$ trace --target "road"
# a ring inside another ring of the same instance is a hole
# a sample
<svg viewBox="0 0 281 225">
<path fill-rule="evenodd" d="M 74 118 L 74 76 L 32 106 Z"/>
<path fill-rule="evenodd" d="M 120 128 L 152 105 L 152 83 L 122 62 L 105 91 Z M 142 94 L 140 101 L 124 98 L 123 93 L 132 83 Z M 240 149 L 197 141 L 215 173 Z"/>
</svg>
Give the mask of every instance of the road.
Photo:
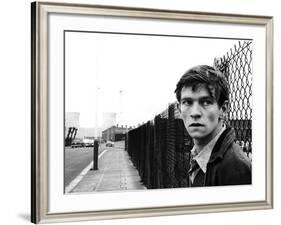
<svg viewBox="0 0 281 225">
<path fill-rule="evenodd" d="M 64 181 L 65 187 L 75 178 L 79 175 L 84 168 L 90 164 L 93 159 L 93 147 L 76 148 L 66 147 L 65 150 L 65 154 Z M 102 144 L 99 149 L 99 153 L 105 149 L 105 148 Z"/>
<path fill-rule="evenodd" d="M 64 181 L 65 187 L 67 187 L 73 179 L 75 179 L 81 172 L 81 171 L 91 163 L 93 159 L 93 147 L 77 148 L 66 147 L 65 150 Z M 105 144 L 101 144 L 99 148 L 99 154 L 103 151 L 107 149 L 111 149 L 111 147 L 105 147 Z M 115 144 L 115 148 L 124 148 L 124 141 L 122 142 L 116 142 Z"/>
</svg>

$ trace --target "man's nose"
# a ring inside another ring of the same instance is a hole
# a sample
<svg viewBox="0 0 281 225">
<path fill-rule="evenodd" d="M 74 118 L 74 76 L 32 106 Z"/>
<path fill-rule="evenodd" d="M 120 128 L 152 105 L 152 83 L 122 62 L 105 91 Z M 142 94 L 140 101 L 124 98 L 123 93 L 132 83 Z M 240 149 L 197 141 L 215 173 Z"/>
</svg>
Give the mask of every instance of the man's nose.
<svg viewBox="0 0 281 225">
<path fill-rule="evenodd" d="M 202 114 L 200 105 L 198 103 L 194 103 L 191 108 L 190 115 L 192 118 L 197 118 L 201 117 Z"/>
</svg>

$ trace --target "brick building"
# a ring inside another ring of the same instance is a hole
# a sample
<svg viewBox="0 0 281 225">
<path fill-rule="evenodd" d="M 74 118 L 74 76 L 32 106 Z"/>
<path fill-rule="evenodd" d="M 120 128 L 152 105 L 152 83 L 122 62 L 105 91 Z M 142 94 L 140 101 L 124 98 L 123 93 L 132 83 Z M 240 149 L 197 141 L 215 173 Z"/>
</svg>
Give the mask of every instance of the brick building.
<svg viewBox="0 0 281 225">
<path fill-rule="evenodd" d="M 116 125 L 118 126 L 112 126 L 107 129 L 103 131 L 102 132 L 102 136 L 103 140 L 108 141 L 116 141 L 125 140 L 126 135 L 129 130 L 134 129 L 131 127 L 124 126 L 120 126 Z"/>
</svg>

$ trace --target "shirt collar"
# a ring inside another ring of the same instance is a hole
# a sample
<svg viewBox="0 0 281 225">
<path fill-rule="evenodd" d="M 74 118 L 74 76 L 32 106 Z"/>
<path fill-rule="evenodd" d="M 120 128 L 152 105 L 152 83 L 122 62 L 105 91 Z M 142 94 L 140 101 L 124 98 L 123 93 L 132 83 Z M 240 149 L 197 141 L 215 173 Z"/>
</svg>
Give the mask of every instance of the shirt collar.
<svg viewBox="0 0 281 225">
<path fill-rule="evenodd" d="M 196 147 L 195 145 L 191 151 L 191 155 L 192 155 L 194 160 L 196 160 L 199 166 L 204 173 L 206 173 L 207 164 L 208 164 L 212 151 L 216 143 L 220 136 L 226 128 L 224 126 L 221 130 L 208 144 L 202 148 L 200 152 L 198 152 L 196 151 Z"/>
</svg>

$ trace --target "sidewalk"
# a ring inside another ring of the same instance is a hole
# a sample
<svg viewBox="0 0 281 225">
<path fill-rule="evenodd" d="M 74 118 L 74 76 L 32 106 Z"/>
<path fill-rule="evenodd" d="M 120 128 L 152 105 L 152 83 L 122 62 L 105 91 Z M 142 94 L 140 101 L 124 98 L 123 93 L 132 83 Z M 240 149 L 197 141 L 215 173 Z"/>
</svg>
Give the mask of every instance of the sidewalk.
<svg viewBox="0 0 281 225">
<path fill-rule="evenodd" d="M 82 179 L 74 188 L 70 193 L 84 192 L 105 191 L 131 190 L 142 189 L 147 189 L 141 182 L 138 172 L 133 165 L 129 158 L 128 154 L 123 147 L 117 146 L 107 148 L 103 154 L 99 159 L 98 164 L 98 170 L 90 170 L 86 173 Z"/>
</svg>

